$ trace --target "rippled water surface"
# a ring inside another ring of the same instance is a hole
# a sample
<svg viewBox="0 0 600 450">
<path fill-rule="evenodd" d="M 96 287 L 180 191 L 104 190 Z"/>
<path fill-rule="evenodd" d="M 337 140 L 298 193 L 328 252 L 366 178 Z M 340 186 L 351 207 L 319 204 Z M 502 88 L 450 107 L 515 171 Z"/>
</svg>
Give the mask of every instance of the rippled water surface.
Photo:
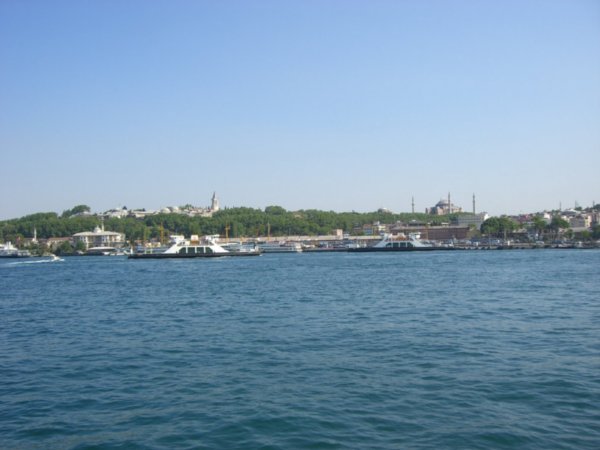
<svg viewBox="0 0 600 450">
<path fill-rule="evenodd" d="M 334 449 L 465 448 L 600 449 L 600 251 L 542 250 L 536 251 L 451 252 L 407 254 L 307 254 L 197 260 L 129 260 L 117 257 L 69 258 L 57 263 L 29 264 L 23 261 L 0 260 L 0 449 Z"/>
</svg>

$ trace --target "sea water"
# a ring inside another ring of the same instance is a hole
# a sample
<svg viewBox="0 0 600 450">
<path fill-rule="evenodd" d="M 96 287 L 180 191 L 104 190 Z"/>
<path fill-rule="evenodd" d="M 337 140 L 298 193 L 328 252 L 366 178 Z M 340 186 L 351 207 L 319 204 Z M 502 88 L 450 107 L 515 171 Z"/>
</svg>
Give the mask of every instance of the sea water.
<svg viewBox="0 0 600 450">
<path fill-rule="evenodd" d="M 130 260 L 119 257 L 74 257 L 42 265 L 20 260 L 0 260 L 0 449 L 600 449 L 600 250 L 515 250 L 374 254 L 267 254 L 259 257 L 180 260 Z"/>
</svg>

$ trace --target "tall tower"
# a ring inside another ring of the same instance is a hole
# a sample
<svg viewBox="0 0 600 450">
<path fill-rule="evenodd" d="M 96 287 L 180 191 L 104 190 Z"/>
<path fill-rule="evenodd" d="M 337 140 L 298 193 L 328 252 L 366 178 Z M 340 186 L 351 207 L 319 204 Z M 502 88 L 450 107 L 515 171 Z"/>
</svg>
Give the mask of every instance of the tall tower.
<svg viewBox="0 0 600 450">
<path fill-rule="evenodd" d="M 220 209 L 219 202 L 219 201 L 216 195 L 216 192 L 213 192 L 213 195 L 211 201 L 211 210 L 212 212 L 216 212 Z"/>
<path fill-rule="evenodd" d="M 448 192 L 448 209 L 447 214 L 451 214 L 452 212 L 452 208 L 450 192 Z"/>
<path fill-rule="evenodd" d="M 476 203 L 475 194 L 473 193 L 472 207 L 473 211 L 472 209 L 473 214 L 476 214 Z"/>
<path fill-rule="evenodd" d="M 415 210 L 414 197 L 413 195 L 412 200 L 412 212 L 414 215 Z"/>
</svg>

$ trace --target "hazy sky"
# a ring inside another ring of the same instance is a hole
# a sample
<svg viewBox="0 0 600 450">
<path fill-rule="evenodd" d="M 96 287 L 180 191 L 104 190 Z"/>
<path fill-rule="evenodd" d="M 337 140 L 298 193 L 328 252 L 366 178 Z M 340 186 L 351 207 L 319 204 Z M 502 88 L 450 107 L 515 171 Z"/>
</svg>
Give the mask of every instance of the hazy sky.
<svg viewBox="0 0 600 450">
<path fill-rule="evenodd" d="M 473 192 L 477 197 L 477 208 L 493 214 L 527 212 L 600 202 L 600 2 L 596 0 L 532 1 L 373 0 L 233 1 L 133 0 L 61 1 L 4 0 L 0 2 L 0 220 L 42 211 L 60 212 L 82 202 L 99 211 L 121 206 L 152 209 L 170 205 L 208 205 L 215 190 L 224 206 L 260 207 L 277 204 L 289 210 L 306 209 L 373 211 L 382 206 L 397 212 L 410 211 L 412 196 L 419 212 L 451 193 L 453 202 L 470 211 Z"/>
</svg>

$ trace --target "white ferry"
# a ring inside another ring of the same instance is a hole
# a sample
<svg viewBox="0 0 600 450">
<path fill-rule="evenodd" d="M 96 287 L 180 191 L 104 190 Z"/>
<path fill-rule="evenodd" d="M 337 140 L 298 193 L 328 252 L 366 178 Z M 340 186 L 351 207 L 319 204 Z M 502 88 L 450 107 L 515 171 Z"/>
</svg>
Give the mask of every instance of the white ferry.
<svg viewBox="0 0 600 450">
<path fill-rule="evenodd" d="M 253 242 L 243 242 L 232 241 L 224 243 L 219 242 L 219 245 L 228 251 L 239 252 L 248 252 L 259 251 L 258 246 Z"/>
<path fill-rule="evenodd" d="M 248 251 L 240 251 L 228 250 L 217 244 L 215 236 L 205 236 L 200 240 L 197 235 L 192 235 L 189 241 L 180 235 L 174 235 L 170 237 L 170 245 L 167 247 L 146 247 L 140 246 L 131 254 L 127 257 L 134 259 L 155 258 L 185 258 L 208 257 L 235 256 L 256 256 L 261 254 L 260 250 Z"/>
<path fill-rule="evenodd" d="M 412 233 L 407 238 L 405 237 L 396 238 L 389 234 L 385 234 L 382 236 L 382 240 L 373 246 L 349 248 L 348 252 L 385 252 L 408 251 L 420 251 L 443 250 L 453 249 L 453 247 L 449 247 L 435 246 L 428 242 L 420 240 L 420 235 Z"/>
<path fill-rule="evenodd" d="M 296 242 L 290 242 L 280 241 L 278 242 L 274 242 L 258 243 L 257 245 L 260 250 L 265 253 L 298 253 L 303 251 L 301 244 Z"/>
<path fill-rule="evenodd" d="M 11 242 L 7 242 L 2 246 L 0 248 L 0 257 L 5 258 L 12 258 L 31 257 L 31 253 L 27 250 L 21 250 L 14 246 L 13 246 Z"/>
</svg>

